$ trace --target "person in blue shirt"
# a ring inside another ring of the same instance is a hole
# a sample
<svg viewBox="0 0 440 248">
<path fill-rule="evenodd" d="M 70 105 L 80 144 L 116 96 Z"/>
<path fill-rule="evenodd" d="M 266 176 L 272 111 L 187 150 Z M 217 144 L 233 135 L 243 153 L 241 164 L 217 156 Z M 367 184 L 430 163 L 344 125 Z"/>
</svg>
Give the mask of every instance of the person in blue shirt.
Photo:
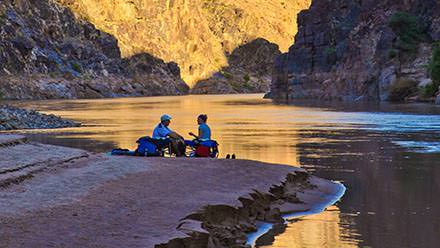
<svg viewBox="0 0 440 248">
<path fill-rule="evenodd" d="M 197 121 L 197 122 L 199 126 L 198 131 L 198 135 L 193 134 L 195 133 L 190 132 L 189 135 L 194 137 L 196 140 L 201 141 L 207 141 L 211 140 L 211 131 L 210 127 L 206 123 L 208 118 L 207 115 L 203 114 L 202 114 L 198 116 Z"/>
<path fill-rule="evenodd" d="M 169 135 L 173 132 L 169 127 L 172 117 L 166 114 L 161 116 L 161 121 L 155 128 L 153 132 L 152 137 L 153 139 L 164 140 L 169 139 Z"/>
<path fill-rule="evenodd" d="M 197 119 L 197 122 L 199 126 L 198 131 L 198 136 L 190 131 L 189 135 L 194 137 L 194 140 L 185 140 L 186 145 L 191 147 L 195 149 L 193 155 L 197 157 L 215 157 L 218 152 L 217 146 L 218 146 L 216 141 L 212 140 L 211 135 L 211 130 L 207 123 L 208 116 L 204 114 L 200 114 Z M 206 148 L 209 149 L 207 152 Z"/>
<path fill-rule="evenodd" d="M 185 156 L 185 145 L 183 137 L 178 134 L 169 128 L 171 121 L 172 117 L 166 114 L 165 114 L 160 117 L 161 122 L 156 126 L 153 132 L 152 137 L 160 147 L 165 148 L 171 144 L 172 152 L 176 154 L 176 156 Z"/>
</svg>

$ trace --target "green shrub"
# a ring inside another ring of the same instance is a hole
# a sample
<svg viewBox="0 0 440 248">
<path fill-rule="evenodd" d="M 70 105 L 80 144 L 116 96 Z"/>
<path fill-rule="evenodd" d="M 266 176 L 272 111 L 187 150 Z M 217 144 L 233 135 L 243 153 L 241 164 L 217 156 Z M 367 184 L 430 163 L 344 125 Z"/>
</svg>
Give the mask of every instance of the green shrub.
<svg viewBox="0 0 440 248">
<path fill-rule="evenodd" d="M 324 51 L 324 52 L 326 56 L 327 63 L 330 65 L 332 65 L 336 64 L 337 60 L 336 49 L 335 47 L 327 47 Z"/>
<path fill-rule="evenodd" d="M 431 98 L 435 96 L 437 91 L 438 91 L 438 84 L 434 83 L 427 85 L 421 89 L 421 97 L 425 99 Z"/>
<path fill-rule="evenodd" d="M 328 55 L 332 55 L 336 54 L 336 48 L 334 47 L 327 47 L 325 50 L 325 54 Z"/>
<path fill-rule="evenodd" d="M 1 10 L 0 13 L 0 27 L 6 24 L 6 14 L 5 13 L 1 13 Z"/>
<path fill-rule="evenodd" d="M 428 65 L 428 71 L 433 83 L 424 87 L 422 90 L 422 96 L 426 98 L 429 98 L 435 96 L 438 91 L 438 89 L 440 85 L 440 43 L 436 43 L 433 45 L 433 49 L 432 56 Z"/>
<path fill-rule="evenodd" d="M 398 55 L 398 51 L 395 49 L 390 49 L 388 52 L 388 58 L 392 59 L 397 57 Z"/>
<path fill-rule="evenodd" d="M 406 12 L 395 12 L 391 17 L 389 21 L 389 26 L 397 36 L 397 39 L 394 45 L 395 48 L 403 52 L 408 54 L 412 54 L 416 53 L 420 42 L 424 40 L 426 35 L 421 26 L 420 26 L 416 17 Z"/>
<path fill-rule="evenodd" d="M 249 74 L 246 74 L 246 76 L 245 74 L 243 78 L 245 82 L 249 82 L 250 81 L 250 77 Z"/>
<path fill-rule="evenodd" d="M 255 86 L 249 83 L 250 82 L 246 82 L 243 84 L 243 88 L 247 89 L 248 90 L 255 90 Z"/>
<path fill-rule="evenodd" d="M 83 72 L 82 71 L 82 69 L 81 65 L 77 64 L 79 63 L 73 62 L 71 64 L 72 69 L 79 73 Z"/>
<path fill-rule="evenodd" d="M 222 74 L 226 79 L 231 80 L 233 79 L 233 75 L 227 72 L 224 72 L 223 70 Z"/>
<path fill-rule="evenodd" d="M 417 88 L 417 82 L 411 79 L 405 78 L 398 78 L 395 83 L 390 86 L 390 93 L 389 100 L 392 101 L 402 101 L 407 97 L 415 93 L 417 93 L 418 89 Z"/>
<path fill-rule="evenodd" d="M 440 43 L 435 43 L 433 47 L 433 51 L 431 59 L 428 66 L 429 73 L 433 82 L 438 83 L 440 83 Z"/>
<path fill-rule="evenodd" d="M 229 81 L 229 85 L 233 88 L 232 89 L 236 91 L 240 91 L 242 86 L 241 84 L 235 81 L 231 81 L 230 83 Z"/>
</svg>

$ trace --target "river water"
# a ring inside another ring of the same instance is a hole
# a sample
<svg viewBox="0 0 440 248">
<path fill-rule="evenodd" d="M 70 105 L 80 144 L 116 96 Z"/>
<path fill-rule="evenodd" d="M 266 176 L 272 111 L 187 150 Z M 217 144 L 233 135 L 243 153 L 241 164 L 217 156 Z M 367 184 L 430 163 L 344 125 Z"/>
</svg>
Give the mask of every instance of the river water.
<svg viewBox="0 0 440 248">
<path fill-rule="evenodd" d="M 44 131 L 29 131 L 29 135 L 36 141 L 81 148 L 104 153 L 115 147 L 134 149 L 136 139 L 141 136 L 150 135 L 161 114 L 166 113 L 174 117 L 170 128 L 185 135 L 190 131 L 197 131 L 196 116 L 201 113 L 207 113 L 214 137 L 220 144 L 221 156 L 234 152 L 238 158 L 249 159 L 300 166 L 321 177 L 341 182 L 348 188 L 342 200 L 322 213 L 301 218 L 289 224 L 285 232 L 259 245 L 266 248 L 289 247 L 440 247 L 440 108 L 428 105 L 359 105 L 351 103 L 330 104 L 297 102 L 289 105 L 277 104 L 262 99 L 262 95 L 234 95 L 230 96 L 196 96 L 54 101 L 16 102 L 12 104 L 62 116 L 82 122 L 84 126 L 79 128 Z"/>
</svg>

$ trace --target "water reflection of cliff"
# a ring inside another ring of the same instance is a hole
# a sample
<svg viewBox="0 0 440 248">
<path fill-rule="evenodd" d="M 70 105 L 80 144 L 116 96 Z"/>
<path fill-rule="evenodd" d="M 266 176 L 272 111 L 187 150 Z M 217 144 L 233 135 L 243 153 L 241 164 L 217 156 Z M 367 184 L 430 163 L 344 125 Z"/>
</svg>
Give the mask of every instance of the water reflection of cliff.
<svg viewBox="0 0 440 248">
<path fill-rule="evenodd" d="M 343 222 L 347 219 L 341 218 L 339 209 L 335 205 L 323 213 L 304 217 L 299 220 L 289 224 L 284 234 L 279 236 L 275 237 L 275 242 L 269 246 L 262 246 L 266 248 L 270 247 L 275 248 L 286 248 L 321 247 L 319 248 L 330 247 L 357 247 L 358 245 L 357 241 L 350 237 L 357 235 L 354 233 L 346 233 L 350 231 L 344 228 L 347 223 Z"/>
<path fill-rule="evenodd" d="M 401 139 L 425 139 L 433 134 L 415 133 L 411 134 L 391 133 L 371 133 L 359 131 L 347 130 L 335 132 L 313 132 L 302 136 L 304 140 L 319 136 L 325 139 L 339 140 L 341 142 L 306 143 L 300 144 L 298 149 L 300 156 L 301 164 L 316 170 L 315 174 L 330 179 L 342 181 L 348 188 L 342 202 L 338 204 L 341 212 L 341 223 L 348 223 L 348 239 L 362 239 L 361 246 L 382 247 L 437 247 L 440 242 L 440 220 L 439 216 L 440 202 L 438 195 L 440 191 L 440 168 L 436 165 L 440 158 L 439 154 L 418 154 L 409 152 L 393 145 L 390 140 Z"/>
</svg>

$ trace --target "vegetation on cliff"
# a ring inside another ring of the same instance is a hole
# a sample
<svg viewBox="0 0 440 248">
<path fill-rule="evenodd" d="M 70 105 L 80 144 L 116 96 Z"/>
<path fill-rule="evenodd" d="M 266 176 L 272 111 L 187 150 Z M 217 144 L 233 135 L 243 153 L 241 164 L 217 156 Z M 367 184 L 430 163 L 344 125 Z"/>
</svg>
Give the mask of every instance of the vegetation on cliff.
<svg viewBox="0 0 440 248">
<path fill-rule="evenodd" d="M 393 47 L 398 50 L 405 54 L 416 54 L 420 43 L 424 40 L 427 35 L 422 28 L 418 21 L 416 16 L 410 14 L 410 13 L 398 11 L 391 16 L 389 23 L 389 25 L 393 31 L 397 36 L 395 41 Z"/>
<path fill-rule="evenodd" d="M 425 87 L 424 94 L 427 97 L 434 97 L 439 90 L 440 84 L 440 43 L 435 43 L 434 46 L 433 50 L 433 54 L 428 67 L 430 76 L 432 80 L 432 84 L 430 84 Z"/>
</svg>

